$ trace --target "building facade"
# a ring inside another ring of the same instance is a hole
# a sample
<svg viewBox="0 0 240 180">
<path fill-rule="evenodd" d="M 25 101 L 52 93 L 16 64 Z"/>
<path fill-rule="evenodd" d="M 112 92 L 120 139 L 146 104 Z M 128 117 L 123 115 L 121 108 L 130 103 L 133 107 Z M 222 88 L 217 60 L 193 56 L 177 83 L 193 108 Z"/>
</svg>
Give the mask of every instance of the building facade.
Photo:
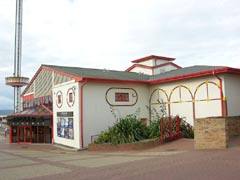
<svg viewBox="0 0 240 180">
<path fill-rule="evenodd" d="M 123 117 L 130 114 L 135 114 L 140 118 L 147 119 L 148 123 L 156 119 L 162 107 L 166 108 L 166 116 L 173 116 L 178 115 L 182 117 L 186 117 L 186 121 L 192 125 L 195 118 L 215 116 L 230 116 L 239 115 L 240 99 L 240 69 L 217 66 L 195 66 L 183 68 L 172 62 L 176 59 L 153 55 L 132 61 L 134 64 L 125 71 L 118 71 L 60 66 L 46 65 L 42 65 L 36 73 L 22 94 L 24 107 L 24 111 L 17 114 L 9 115 L 9 123 L 11 131 L 10 142 L 22 142 L 26 143 L 43 142 L 47 143 L 52 142 L 80 149 L 86 148 L 101 131 L 105 130 L 116 122 L 116 119 Z"/>
</svg>

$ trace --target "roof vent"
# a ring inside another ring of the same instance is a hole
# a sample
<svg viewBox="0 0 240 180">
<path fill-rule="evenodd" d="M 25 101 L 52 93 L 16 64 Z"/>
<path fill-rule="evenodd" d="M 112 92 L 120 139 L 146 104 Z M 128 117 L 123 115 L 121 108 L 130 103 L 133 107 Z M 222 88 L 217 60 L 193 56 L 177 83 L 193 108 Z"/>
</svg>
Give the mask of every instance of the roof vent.
<svg viewBox="0 0 240 180">
<path fill-rule="evenodd" d="M 108 72 L 109 70 L 105 68 L 104 67 L 103 72 Z"/>
</svg>

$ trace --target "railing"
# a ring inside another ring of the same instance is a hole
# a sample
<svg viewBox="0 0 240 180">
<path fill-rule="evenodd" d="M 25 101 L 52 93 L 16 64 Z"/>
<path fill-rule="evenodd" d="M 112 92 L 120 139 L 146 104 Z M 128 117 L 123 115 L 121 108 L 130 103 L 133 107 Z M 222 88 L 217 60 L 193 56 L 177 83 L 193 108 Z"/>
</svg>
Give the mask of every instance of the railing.
<svg viewBox="0 0 240 180">
<path fill-rule="evenodd" d="M 192 127 L 190 124 L 183 120 L 178 116 L 177 116 L 173 118 L 171 117 L 165 118 L 161 118 L 160 121 L 160 130 L 161 138 L 162 142 L 166 142 L 171 141 L 178 139 L 182 137 L 191 137 L 191 133 Z"/>
</svg>

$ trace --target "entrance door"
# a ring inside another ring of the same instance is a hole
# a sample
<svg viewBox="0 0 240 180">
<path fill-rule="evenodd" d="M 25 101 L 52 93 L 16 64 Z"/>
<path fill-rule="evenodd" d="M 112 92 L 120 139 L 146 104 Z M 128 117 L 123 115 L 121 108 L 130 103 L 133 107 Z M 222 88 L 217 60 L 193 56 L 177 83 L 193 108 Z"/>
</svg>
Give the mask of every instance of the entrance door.
<svg viewBox="0 0 240 180">
<path fill-rule="evenodd" d="M 22 143 L 31 143 L 31 127 L 27 126 L 23 126 L 25 127 L 18 127 L 18 135 L 19 141 L 17 142 Z"/>
<path fill-rule="evenodd" d="M 31 141 L 31 128 L 29 127 L 25 127 L 25 142 L 26 142 L 30 143 Z"/>
</svg>

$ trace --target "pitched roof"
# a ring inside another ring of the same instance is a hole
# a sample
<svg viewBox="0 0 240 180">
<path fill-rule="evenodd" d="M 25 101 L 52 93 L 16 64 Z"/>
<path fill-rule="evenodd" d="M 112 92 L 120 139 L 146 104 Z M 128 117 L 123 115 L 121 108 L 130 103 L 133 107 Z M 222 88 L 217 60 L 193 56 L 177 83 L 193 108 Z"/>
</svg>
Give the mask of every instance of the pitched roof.
<svg viewBox="0 0 240 180">
<path fill-rule="evenodd" d="M 118 71 L 102 69 L 94 69 L 74 67 L 59 66 L 51 65 L 42 65 L 34 76 L 31 81 L 25 89 L 22 94 L 26 93 L 26 91 L 39 73 L 41 69 L 46 69 L 67 76 L 72 77 L 77 82 L 82 81 L 85 79 L 89 81 L 102 82 L 127 83 L 154 84 L 167 82 L 174 81 L 191 78 L 222 73 L 236 73 L 240 74 L 240 69 L 233 68 L 222 66 L 193 66 L 169 71 L 156 75 L 147 75 L 140 73 L 132 72 Z"/>
<path fill-rule="evenodd" d="M 145 69 L 153 69 L 166 66 L 171 65 L 177 68 L 183 68 L 181 67 L 176 64 L 171 62 L 168 62 L 166 63 L 154 66 L 150 66 L 139 64 L 134 64 L 124 71 L 129 72 L 136 67 L 139 67 Z"/>
<path fill-rule="evenodd" d="M 164 82 L 177 80 L 190 78 L 213 74 L 213 72 L 215 73 L 219 73 L 228 72 L 228 71 L 230 68 L 223 66 L 210 66 L 198 65 L 196 66 L 192 66 L 178 69 L 170 71 L 156 75 L 151 76 L 149 80 L 149 81 L 154 82 Z"/>
<path fill-rule="evenodd" d="M 31 107 L 31 108 L 23 110 L 23 111 L 12 114 L 9 115 L 8 118 L 15 117 L 20 117 L 18 116 L 27 117 L 32 117 L 47 116 L 52 117 L 52 113 L 51 110 L 50 110 L 47 108 L 41 105 L 39 106 Z"/>
<path fill-rule="evenodd" d="M 174 58 L 167 57 L 161 56 L 151 55 L 149 56 L 148 56 L 138 59 L 131 61 L 133 63 L 137 63 L 145 61 L 152 59 L 157 59 L 161 60 L 172 61 L 176 59 Z"/>
<path fill-rule="evenodd" d="M 149 79 L 152 80 L 166 78 L 170 77 L 183 75 L 190 74 L 198 72 L 206 71 L 207 70 L 212 70 L 220 68 L 224 68 L 221 66 L 189 66 L 191 67 L 187 67 L 175 70 L 164 72 L 166 73 L 156 74 L 158 75 L 154 75 Z"/>
<path fill-rule="evenodd" d="M 44 66 L 54 70 L 58 72 L 64 72 L 65 74 L 69 74 L 77 77 L 86 78 L 96 78 L 100 79 L 119 80 L 138 81 L 146 81 L 149 79 L 149 75 L 142 74 L 138 73 L 121 71 L 110 70 L 102 69 L 92 69 L 88 68 L 72 67 L 61 66 L 47 65 L 42 65 Z"/>
</svg>

